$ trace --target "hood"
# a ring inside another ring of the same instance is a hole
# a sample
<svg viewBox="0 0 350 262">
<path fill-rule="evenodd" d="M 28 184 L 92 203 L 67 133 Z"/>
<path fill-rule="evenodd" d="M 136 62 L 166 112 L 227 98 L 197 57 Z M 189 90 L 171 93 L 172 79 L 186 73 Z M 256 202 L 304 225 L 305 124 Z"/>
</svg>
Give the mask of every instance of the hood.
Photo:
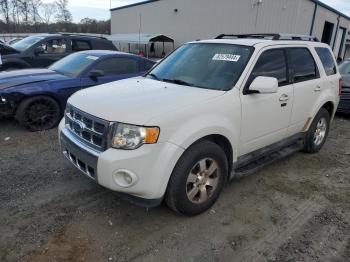
<svg viewBox="0 0 350 262">
<path fill-rule="evenodd" d="M 12 47 L 4 43 L 0 43 L 0 55 L 6 55 L 17 54 L 21 52 Z"/>
<path fill-rule="evenodd" d="M 185 86 L 158 81 L 141 77 L 118 81 L 90 88 L 80 91 L 71 96 L 68 102 L 72 105 L 83 111 L 95 116 L 106 120 L 141 125 L 146 124 L 148 120 L 165 113 L 210 99 L 222 95 L 226 91 L 218 91 Z"/>
<path fill-rule="evenodd" d="M 47 69 L 24 69 L 22 70 L 18 70 L 6 72 L 1 72 L 0 75 L 0 90 L 6 88 L 18 86 L 26 84 L 36 83 L 41 82 L 55 80 L 59 80 L 68 78 L 68 77 L 51 70 Z"/>
</svg>

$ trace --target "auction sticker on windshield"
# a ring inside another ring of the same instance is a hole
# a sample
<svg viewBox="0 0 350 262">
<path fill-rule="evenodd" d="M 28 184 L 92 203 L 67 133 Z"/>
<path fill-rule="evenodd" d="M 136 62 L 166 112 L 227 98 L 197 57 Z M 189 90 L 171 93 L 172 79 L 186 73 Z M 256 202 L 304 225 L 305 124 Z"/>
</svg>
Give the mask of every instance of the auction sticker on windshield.
<svg viewBox="0 0 350 262">
<path fill-rule="evenodd" d="M 213 58 L 212 59 L 212 60 L 227 61 L 234 62 L 238 62 L 240 58 L 240 55 L 226 54 L 215 54 Z"/>
</svg>

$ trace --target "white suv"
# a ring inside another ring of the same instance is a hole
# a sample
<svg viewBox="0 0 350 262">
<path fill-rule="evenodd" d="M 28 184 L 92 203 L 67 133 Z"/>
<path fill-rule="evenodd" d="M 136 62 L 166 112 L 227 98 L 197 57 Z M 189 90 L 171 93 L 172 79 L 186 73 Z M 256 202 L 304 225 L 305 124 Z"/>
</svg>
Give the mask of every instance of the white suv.
<svg viewBox="0 0 350 262">
<path fill-rule="evenodd" d="M 276 35 L 220 35 L 217 39 L 187 43 L 179 48 L 162 61 L 145 76 L 106 84 L 77 92 L 68 101 L 65 116 L 59 127 L 59 136 L 63 153 L 70 162 L 86 175 L 101 185 L 136 203 L 146 206 L 156 206 L 164 199 L 173 210 L 189 215 L 198 214 L 208 209 L 218 198 L 224 186 L 230 179 L 248 175 L 277 159 L 300 150 L 312 153 L 319 151 L 325 142 L 339 100 L 340 76 L 330 48 L 313 37 L 275 34 Z"/>
</svg>

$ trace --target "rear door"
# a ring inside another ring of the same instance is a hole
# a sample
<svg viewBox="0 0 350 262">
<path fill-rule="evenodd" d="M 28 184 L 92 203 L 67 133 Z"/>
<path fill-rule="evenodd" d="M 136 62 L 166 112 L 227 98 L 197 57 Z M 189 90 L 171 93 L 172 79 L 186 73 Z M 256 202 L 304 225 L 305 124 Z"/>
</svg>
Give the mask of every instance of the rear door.
<svg viewBox="0 0 350 262">
<path fill-rule="evenodd" d="M 309 121 L 311 121 L 312 113 L 314 107 L 324 87 L 321 80 L 319 71 L 316 63 L 311 51 L 313 51 L 307 47 L 300 47 L 287 48 L 288 60 L 290 68 L 294 90 L 294 102 L 290 125 L 288 130 L 288 134 L 291 135 L 301 132 Z"/>
<path fill-rule="evenodd" d="M 293 99 L 293 87 L 289 81 L 289 76 L 286 50 L 283 48 L 271 48 L 261 53 L 251 73 L 245 86 L 245 89 L 249 89 L 249 86 L 256 77 L 261 76 L 274 77 L 278 79 L 279 85 L 278 93 L 268 94 L 241 94 L 242 115 L 240 152 L 243 155 L 279 141 L 286 137 L 286 132 L 290 122 Z"/>
</svg>

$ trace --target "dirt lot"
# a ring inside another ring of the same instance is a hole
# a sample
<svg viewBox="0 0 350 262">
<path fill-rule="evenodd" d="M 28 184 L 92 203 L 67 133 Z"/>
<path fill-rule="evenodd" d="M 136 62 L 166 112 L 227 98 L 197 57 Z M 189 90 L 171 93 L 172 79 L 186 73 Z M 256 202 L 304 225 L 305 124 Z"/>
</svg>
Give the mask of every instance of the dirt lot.
<svg viewBox="0 0 350 262">
<path fill-rule="evenodd" d="M 210 211 L 200 216 L 189 218 L 177 215 L 164 206 L 153 209 L 140 208 L 119 200 L 114 193 L 101 187 L 78 173 L 62 158 L 58 147 L 56 130 L 40 133 L 29 133 L 13 121 L 1 119 L 0 126 L 0 261 L 328 261 L 349 261 L 350 253 L 350 118 L 337 117 L 325 147 L 319 154 L 313 155 L 298 153 L 265 169 L 250 177 L 233 181 L 227 186 L 219 200 Z"/>
</svg>

